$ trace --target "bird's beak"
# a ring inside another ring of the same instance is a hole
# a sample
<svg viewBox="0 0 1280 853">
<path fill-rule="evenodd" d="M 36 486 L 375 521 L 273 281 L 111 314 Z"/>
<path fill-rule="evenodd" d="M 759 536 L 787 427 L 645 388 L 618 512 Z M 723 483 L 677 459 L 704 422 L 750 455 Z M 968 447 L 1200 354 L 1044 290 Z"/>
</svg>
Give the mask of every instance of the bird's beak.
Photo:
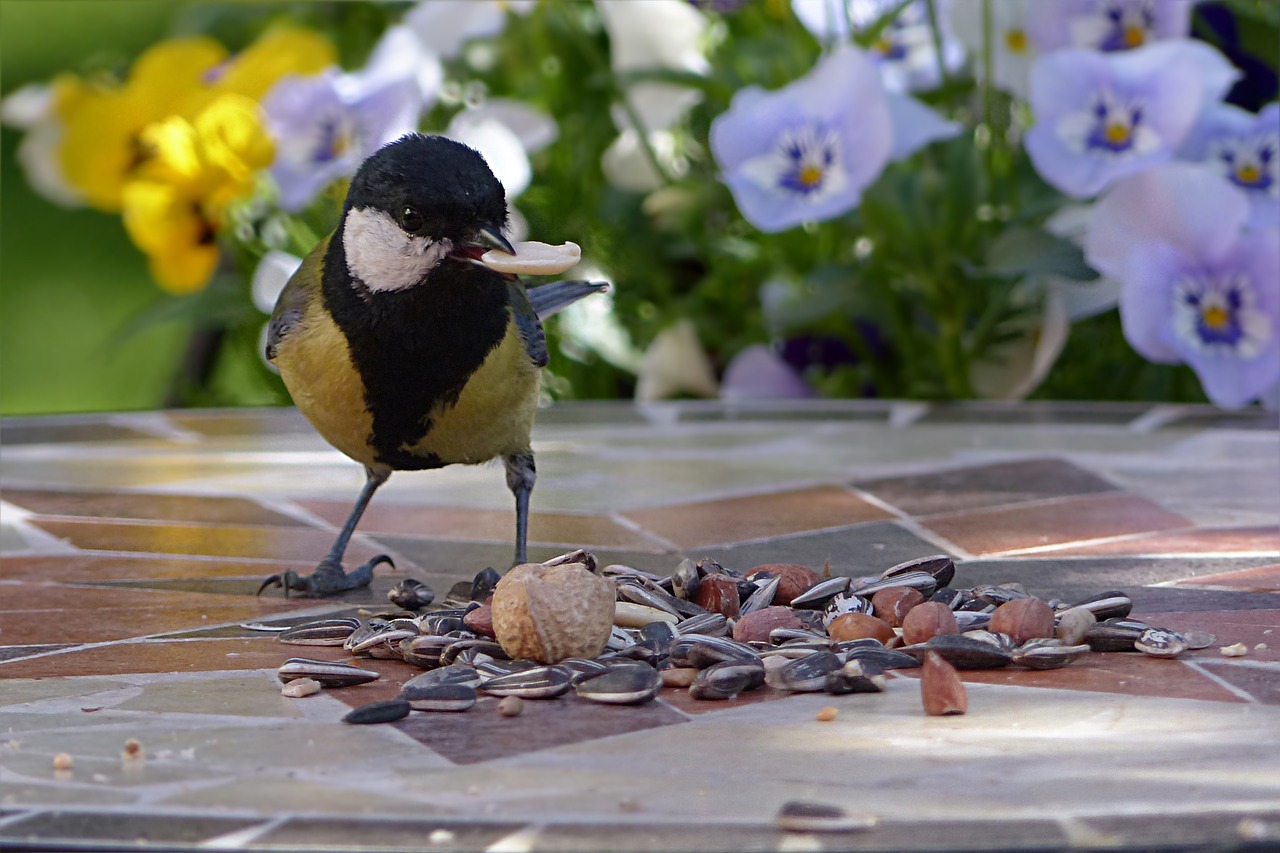
<svg viewBox="0 0 1280 853">
<path fill-rule="evenodd" d="M 516 255 L 516 250 L 502 234 L 498 228 L 491 225 L 482 225 L 478 230 L 472 244 L 482 248 L 501 251 L 509 255 Z"/>
</svg>

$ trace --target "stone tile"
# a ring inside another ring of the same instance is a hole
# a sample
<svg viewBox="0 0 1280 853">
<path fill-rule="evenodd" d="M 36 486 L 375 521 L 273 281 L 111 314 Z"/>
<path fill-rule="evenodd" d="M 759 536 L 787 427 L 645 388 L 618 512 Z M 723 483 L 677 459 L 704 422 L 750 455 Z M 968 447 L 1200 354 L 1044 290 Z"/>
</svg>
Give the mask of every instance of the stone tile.
<svg viewBox="0 0 1280 853">
<path fill-rule="evenodd" d="M 33 517 L 33 524 L 83 550 L 127 552 L 279 560 L 295 560 L 314 564 L 324 557 L 333 543 L 335 534 L 327 531 L 279 527 L 256 527 L 218 524 L 174 524 L 135 522 L 113 522 Z M 347 561 L 358 564 L 378 553 L 354 538 L 347 552 Z"/>
<path fill-rule="evenodd" d="M 1065 556 L 1101 556 L 1105 555 L 1158 556 L 1204 555 L 1239 553 L 1250 554 L 1273 554 L 1280 559 L 1280 528 L 1254 526 L 1250 527 L 1209 528 L 1164 531 L 1087 544 L 1078 544 L 1054 549 L 1053 554 Z"/>
<path fill-rule="evenodd" d="M 103 812 L 48 811 L 34 814 L 6 825 L 0 832 L 11 839 L 23 839 L 49 845 L 59 842 L 98 845 L 111 842 L 162 846 L 169 845 L 192 845 L 254 825 L 257 821 L 253 819 L 202 815 L 114 814 Z"/>
<path fill-rule="evenodd" d="M 84 809 L 89 808 L 102 809 L 135 806 L 139 796 L 134 792 L 98 785 L 40 783 L 28 780 L 14 782 L 0 781 L 0 801 L 15 807 L 26 806 L 30 811 L 42 814 L 53 808 Z M 0 849 L 19 849 L 24 839 L 9 835 L 10 824 L 0 827 Z M 49 844 L 50 849 L 67 849 L 67 845 Z"/>
<path fill-rule="evenodd" d="M 1257 666 L 1251 661 L 1247 663 L 1238 663 L 1233 660 L 1198 659 L 1196 663 L 1217 678 L 1229 684 L 1238 691 L 1250 697 L 1257 702 L 1269 705 L 1280 705 L 1280 666 L 1273 663 L 1263 666 Z"/>
<path fill-rule="evenodd" d="M 1055 545 L 1129 534 L 1191 526 L 1187 520 L 1142 497 L 1123 493 L 1113 493 L 1061 499 L 1028 505 L 986 509 L 931 516 L 921 519 L 922 525 L 972 554 L 981 555 L 1015 552 Z"/>
<path fill-rule="evenodd" d="M 82 422 L 57 422 L 49 419 L 33 418 L 20 420 L 12 419 L 0 423 L 0 444 L 11 446 L 22 445 L 145 441 L 155 442 L 155 437 L 147 433 L 119 425 L 106 423 L 99 420 L 89 420 Z"/>
<path fill-rule="evenodd" d="M 606 706 L 580 699 L 571 694 L 556 700 L 526 701 L 520 717 L 506 718 L 497 714 L 497 700 L 489 697 L 480 700 L 472 710 L 464 714 L 416 714 L 392 724 L 395 728 L 457 764 L 472 764 L 580 742 L 682 723 L 688 718 L 663 704 L 654 702 L 641 706 Z"/>
<path fill-rule="evenodd" d="M 1054 498 L 1114 491 L 1115 487 L 1106 480 L 1069 462 L 1058 459 L 1034 459 L 946 470 L 915 475 L 858 482 L 857 487 L 911 515 L 923 516 Z"/>
<path fill-rule="evenodd" d="M 1280 592 L 1280 564 L 1272 565 L 1217 574 L 1204 575 L 1179 581 L 1179 585 L 1192 587 L 1201 586 L 1236 589 L 1260 592 Z"/>
<path fill-rule="evenodd" d="M 714 547 L 702 549 L 685 549 L 688 556 L 695 559 L 709 556 L 728 567 L 742 570 L 766 563 L 797 563 L 821 572 L 826 562 L 830 560 L 830 571 L 836 575 L 861 576 L 875 574 L 906 560 L 946 552 L 943 548 L 920 537 L 894 522 L 875 522 L 832 531 L 780 538 L 728 547 Z"/>
<path fill-rule="evenodd" d="M 922 418 L 922 422 L 951 424 L 964 423 L 991 423 L 1033 425 L 1086 424 L 1117 425 L 1130 423 L 1151 408 L 1148 404 L 1132 403 L 1053 401 L 1021 401 L 1016 403 L 995 401 L 959 401 L 941 405 L 934 404 Z"/>
<path fill-rule="evenodd" d="M 1195 811 L 1188 813 L 1171 813 L 1132 815 L 1100 814 L 1079 816 L 1078 820 L 1080 828 L 1110 846 L 1147 850 L 1200 849 L 1266 849 L 1274 846 L 1280 835 L 1280 810 L 1268 809 L 1261 811 L 1252 808 L 1235 810 Z M 1251 837 L 1250 823 L 1270 828 L 1267 838 Z"/>
<path fill-rule="evenodd" d="M 303 601 L 249 597 L 237 602 L 224 597 L 127 588 L 79 587 L 48 584 L 23 584 L 5 587 L 9 594 L 0 608 L 22 606 L 23 610 L 0 609 L 0 634 L 9 642 L 22 644 L 93 643 L 191 629 L 223 622 L 257 621 L 307 606 Z M 75 618 L 60 618 L 58 614 L 70 607 Z"/>
<path fill-rule="evenodd" d="M 1212 575 L 1269 563 L 1266 558 L 1227 558 L 1205 557 L 1162 558 L 1121 557 L 1079 558 L 1057 558 L 1055 552 L 1045 552 L 1042 557 L 1025 556 L 991 559 L 965 560 L 958 563 L 954 586 L 973 586 L 989 583 L 1020 582 L 1034 595 L 1064 598 L 1079 597 L 1111 589 L 1124 589 L 1135 597 L 1135 601 L 1182 600 L 1205 602 L 1188 608 L 1169 607 L 1163 609 L 1248 609 L 1255 606 L 1248 603 L 1256 594 L 1226 592 L 1215 598 L 1207 589 L 1200 589 L 1147 586 L 1154 584 L 1168 584 L 1190 576 Z"/>
<path fill-rule="evenodd" d="M 1143 614 L 1141 618 L 1151 624 L 1168 627 L 1180 631 L 1200 630 L 1216 634 L 1218 641 L 1214 646 L 1188 659 L 1197 660 L 1205 658 L 1216 661 L 1224 659 L 1218 651 L 1219 647 L 1243 643 L 1249 651 L 1243 660 L 1280 663 L 1280 607 L 1269 610 L 1246 610 L 1226 612 L 1156 612 Z M 1271 596 L 1279 606 L 1280 597 Z"/>
<path fill-rule="evenodd" d="M 170 412 L 167 417 L 176 427 L 210 437 L 229 436 L 258 436 L 294 433 L 313 433 L 314 429 L 300 412 L 293 407 L 283 408 L 185 412 Z"/>
<path fill-rule="evenodd" d="M 514 542 L 488 543 L 421 539 L 376 533 L 376 538 L 388 548 L 412 561 L 440 598 L 448 590 L 448 584 L 463 580 L 469 581 L 480 571 L 487 567 L 494 567 L 503 571 L 512 564 Z M 596 548 L 589 548 L 600 564 L 621 563 L 645 570 L 668 574 L 678 565 L 681 556 L 674 552 L 630 551 Z M 528 560 L 539 563 L 573 549 L 563 546 L 529 545 Z"/>
<path fill-rule="evenodd" d="M 66 648 L 74 644 L 46 644 L 42 645 L 30 645 L 0 646 L 0 662 L 44 653 Z M 4 627 L 0 627 L 0 631 L 4 631 Z"/>
<path fill-rule="evenodd" d="M 84 648 L 35 658 L 0 663 L 0 679 L 14 678 L 65 677 L 100 675 L 114 676 L 131 673 L 157 673 L 268 669 L 276 669 L 289 654 L 281 655 L 281 645 L 273 639 L 155 641 L 120 643 Z"/>
<path fill-rule="evenodd" d="M 504 542 L 513 540 L 515 528 L 515 512 L 511 511 L 374 503 L 360 521 L 360 530 L 367 534 L 390 534 L 428 538 Z M 560 513 L 531 512 L 529 522 L 529 543 L 555 544 L 572 548 L 595 547 L 657 551 L 664 549 L 661 544 L 604 516 Z M 324 501 L 303 501 L 300 505 L 338 527 L 343 524 L 350 510 L 350 504 Z"/>
<path fill-rule="evenodd" d="M 694 716 L 741 707 L 788 698 L 791 694 L 764 686 L 742 693 L 730 703 L 713 700 L 698 700 L 690 697 L 686 688 L 663 688 L 659 698 L 672 707 L 687 715 Z"/>
<path fill-rule="evenodd" d="M 254 844 L 269 849 L 310 850 L 329 848 L 379 850 L 439 851 L 443 853 L 455 853 L 490 849 L 493 844 L 521 829 L 523 825 L 487 820 L 461 821 L 456 818 L 364 821 L 357 818 L 336 818 L 321 816 L 308 816 L 289 820 L 261 836 Z M 418 807 L 425 812 L 430 808 Z"/>
<path fill-rule="evenodd" d="M 200 495 L 129 492 L 4 489 L 4 500 L 37 514 L 56 516 L 76 516 L 142 520 L 203 522 L 242 525 L 264 525 L 294 527 L 307 527 L 303 522 L 266 508 L 246 498 Z"/>
<path fill-rule="evenodd" d="M 698 547 L 772 537 L 892 518 L 890 514 L 845 489 L 833 485 L 807 489 L 629 511 L 624 515 L 642 528 L 682 547 Z"/>
<path fill-rule="evenodd" d="M 72 553 L 28 556 L 4 556 L 3 577 L 7 580 L 50 581 L 73 583 L 99 583 L 115 581 L 179 578 L 261 578 L 281 570 L 283 563 L 259 562 L 240 559 L 207 559 L 172 556 L 88 554 Z"/>
<path fill-rule="evenodd" d="M 1228 412 L 1208 408 L 1189 412 L 1170 422 L 1166 427 L 1183 428 L 1214 428 L 1219 429 L 1275 431 L 1280 428 L 1280 413 L 1259 409 L 1248 409 L 1237 412 Z"/>
</svg>

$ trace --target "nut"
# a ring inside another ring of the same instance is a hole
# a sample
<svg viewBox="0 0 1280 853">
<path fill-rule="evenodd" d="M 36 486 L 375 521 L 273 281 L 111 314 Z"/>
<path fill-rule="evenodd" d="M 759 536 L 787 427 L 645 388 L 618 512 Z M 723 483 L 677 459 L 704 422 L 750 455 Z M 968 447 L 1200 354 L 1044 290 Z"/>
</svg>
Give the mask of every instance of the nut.
<svg viewBox="0 0 1280 853">
<path fill-rule="evenodd" d="M 314 679 L 305 677 L 292 680 L 284 684 L 281 691 L 282 695 L 289 698 L 300 698 L 320 692 L 322 686 L 320 682 Z"/>
<path fill-rule="evenodd" d="M 831 706 L 826 706 L 817 711 L 816 720 L 822 722 L 828 722 L 836 719 L 838 712 L 836 708 Z"/>
<path fill-rule="evenodd" d="M 858 613 L 846 613 L 832 620 L 828 626 L 828 633 L 831 639 L 838 642 L 857 639 L 874 638 L 882 643 L 886 642 L 895 636 L 893 627 L 883 620 L 874 616 Z"/>
<path fill-rule="evenodd" d="M 956 669 L 936 652 L 929 652 L 922 663 L 920 680 L 922 703 L 926 714 L 933 716 L 964 714 L 967 710 L 967 694 Z"/>
<path fill-rule="evenodd" d="M 496 585 L 492 603 L 492 621 L 496 637 L 505 652 L 513 659 L 523 658 L 546 663 L 555 663 L 570 657 L 594 658 L 602 652 L 611 633 L 614 615 L 615 589 L 610 581 L 593 573 L 580 563 L 562 563 L 557 565 L 525 564 L 512 568 Z"/>
<path fill-rule="evenodd" d="M 122 758 L 125 760 L 140 760 L 144 757 L 144 753 L 142 745 L 137 739 L 129 738 L 126 741 L 122 751 Z"/>
<path fill-rule="evenodd" d="M 991 632 L 1006 634 L 1018 645 L 1035 638 L 1053 638 L 1055 631 L 1055 619 L 1053 611 L 1048 604 L 1038 598 L 1022 598 L 1009 601 L 1001 605 L 993 612 L 988 627 Z"/>
<path fill-rule="evenodd" d="M 661 670 L 660 675 L 664 686 L 668 687 L 687 688 L 693 683 L 699 671 L 696 667 L 672 667 L 667 669 Z"/>
<path fill-rule="evenodd" d="M 471 630 L 479 635 L 494 638 L 495 634 L 493 623 L 493 613 L 491 604 L 484 604 L 463 615 L 463 623 Z"/>
<path fill-rule="evenodd" d="M 753 612 L 739 618 L 733 627 L 733 639 L 742 643 L 757 641 L 768 643 L 771 630 L 779 627 L 798 628 L 802 627 L 800 621 L 789 607 L 779 606 L 770 606 Z"/>
<path fill-rule="evenodd" d="M 903 620 L 908 612 L 925 601 L 923 594 L 919 590 L 909 587 L 891 587 L 875 593 L 871 599 L 874 615 L 884 620 L 893 627 L 901 627 Z"/>
<path fill-rule="evenodd" d="M 695 602 L 707 611 L 720 613 L 727 618 L 736 618 L 739 614 L 739 605 L 740 599 L 737 583 L 734 579 L 722 574 L 711 574 L 702 578 L 698 588 L 698 592 Z"/>
<path fill-rule="evenodd" d="M 952 610 L 941 602 L 929 601 L 912 608 L 905 616 L 902 623 L 903 639 L 909 645 L 926 642 L 934 636 L 959 633 L 958 625 Z"/>
<path fill-rule="evenodd" d="M 766 572 L 779 577 L 779 583 L 774 596 L 773 602 L 778 605 L 789 605 L 795 597 L 822 580 L 820 575 L 807 567 L 796 564 L 772 563 L 757 566 L 748 573 L 747 578 L 752 581 L 758 573 Z"/>
<path fill-rule="evenodd" d="M 53 767 L 55 771 L 68 771 L 72 769 L 74 765 L 74 758 L 68 753 L 62 752 L 55 755 L 53 762 Z"/>
<path fill-rule="evenodd" d="M 499 702 L 497 708 L 499 715 L 506 717 L 513 717 L 521 714 L 524 707 L 524 702 L 522 698 L 517 696 L 505 696 Z"/>
<path fill-rule="evenodd" d="M 1096 616 L 1085 607 L 1073 607 L 1058 614 L 1056 622 L 1055 635 L 1066 646 L 1078 645 L 1085 642 L 1085 638 L 1089 631 L 1096 623 Z"/>
</svg>

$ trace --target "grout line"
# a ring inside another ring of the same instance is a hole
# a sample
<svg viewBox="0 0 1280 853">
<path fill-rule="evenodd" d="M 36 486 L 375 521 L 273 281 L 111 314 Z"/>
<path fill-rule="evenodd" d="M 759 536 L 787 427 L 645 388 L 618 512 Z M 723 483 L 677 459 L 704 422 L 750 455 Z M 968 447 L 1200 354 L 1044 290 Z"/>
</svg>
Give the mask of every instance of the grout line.
<svg viewBox="0 0 1280 853">
<path fill-rule="evenodd" d="M 940 548 L 955 558 L 962 560 L 976 559 L 974 555 L 923 525 L 919 520 L 880 498 L 853 485 L 845 485 L 846 489 L 864 501 L 892 514 L 899 525 L 916 536 Z"/>
<path fill-rule="evenodd" d="M 1187 406 L 1163 404 L 1156 405 L 1127 424 L 1127 429 L 1132 432 L 1149 433 L 1165 426 L 1179 418 L 1189 411 Z"/>
<path fill-rule="evenodd" d="M 289 820 L 289 815 L 278 815 L 259 824 L 204 840 L 196 845 L 199 848 L 230 849 L 241 849 L 250 845 L 264 835 L 280 827 Z"/>
<path fill-rule="evenodd" d="M 1251 704 L 1263 704 L 1251 694 L 1207 670 L 1194 661 L 1183 660 L 1183 664 L 1229 692 Z"/>
<path fill-rule="evenodd" d="M 658 534 L 648 530 L 621 512 L 616 510 L 601 516 L 624 528 L 643 536 L 655 544 L 662 546 L 664 550 L 680 553 L 681 549 L 674 543 Z"/>
</svg>

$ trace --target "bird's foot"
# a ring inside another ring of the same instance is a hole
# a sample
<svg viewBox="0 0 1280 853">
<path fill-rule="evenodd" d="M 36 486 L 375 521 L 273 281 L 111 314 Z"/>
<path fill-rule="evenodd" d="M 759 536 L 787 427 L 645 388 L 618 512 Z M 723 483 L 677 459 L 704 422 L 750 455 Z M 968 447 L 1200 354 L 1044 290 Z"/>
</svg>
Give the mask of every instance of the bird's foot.
<svg viewBox="0 0 1280 853">
<path fill-rule="evenodd" d="M 273 585 L 282 587 L 287 598 L 290 590 L 303 593 L 306 597 L 315 598 L 329 597 L 345 591 L 368 586 L 372 580 L 374 566 L 384 563 L 394 567 L 394 563 L 388 555 L 382 554 L 371 559 L 350 572 L 345 572 L 339 561 L 325 558 L 311 575 L 303 576 L 290 569 L 265 579 L 259 588 L 258 595 Z"/>
</svg>

